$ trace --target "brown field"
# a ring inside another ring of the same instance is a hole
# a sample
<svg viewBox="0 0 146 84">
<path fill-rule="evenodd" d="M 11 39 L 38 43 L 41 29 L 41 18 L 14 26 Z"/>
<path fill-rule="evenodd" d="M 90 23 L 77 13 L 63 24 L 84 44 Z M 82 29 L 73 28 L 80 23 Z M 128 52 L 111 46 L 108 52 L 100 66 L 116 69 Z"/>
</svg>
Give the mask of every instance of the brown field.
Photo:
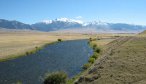
<svg viewBox="0 0 146 84">
<path fill-rule="evenodd" d="M 79 78 L 78 83 L 79 84 L 146 84 L 146 66 L 145 68 L 146 62 L 146 37 L 144 36 L 133 36 L 131 37 L 121 37 L 109 43 L 105 46 L 105 49 L 101 56 L 97 59 L 93 66 Z"/>
<path fill-rule="evenodd" d="M 83 39 L 87 39 L 92 36 L 95 36 L 93 35 L 74 34 L 64 34 L 52 33 L 38 32 L 24 31 L 26 32 L 22 31 L 10 32 L 4 31 L 0 31 L 0 60 L 6 59 L 8 58 L 12 58 L 18 56 L 22 54 L 24 54 L 28 51 L 35 49 L 36 45 L 38 47 L 40 47 L 45 44 L 48 43 L 54 42 L 58 40 L 56 39 L 68 40 Z"/>
<path fill-rule="evenodd" d="M 76 34 L 68 33 L 53 33 L 33 31 L 29 31 L 15 30 L 14 31 L 8 30 L 1 30 L 0 33 L 0 60 L 2 60 L 15 57 L 20 56 L 24 54 L 28 51 L 34 50 L 36 46 L 37 47 L 40 47 L 45 44 L 48 43 L 54 42 L 58 40 L 57 39 L 67 40 L 84 39 L 89 39 L 90 37 L 94 38 L 98 37 L 103 38 L 108 38 L 118 36 L 125 36 L 134 35 L 132 34 L 97 34 L 99 35 L 91 34 L 82 34 L 74 33 Z M 107 43 L 106 41 L 102 41 L 99 43 Z"/>
</svg>

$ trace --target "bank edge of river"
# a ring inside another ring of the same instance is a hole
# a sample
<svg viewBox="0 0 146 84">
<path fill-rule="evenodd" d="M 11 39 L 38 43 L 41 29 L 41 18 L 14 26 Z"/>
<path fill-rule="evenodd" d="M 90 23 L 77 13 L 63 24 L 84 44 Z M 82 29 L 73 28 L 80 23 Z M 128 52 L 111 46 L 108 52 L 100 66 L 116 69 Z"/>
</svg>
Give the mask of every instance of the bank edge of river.
<svg viewBox="0 0 146 84">
<path fill-rule="evenodd" d="M 37 46 L 30 50 L 16 55 L 10 55 L 6 58 L 4 58 L 0 59 L 0 62 L 4 62 L 4 61 L 16 59 L 16 58 L 24 56 L 31 54 L 33 54 L 42 49 L 46 46 L 56 43 L 64 41 L 68 41 L 70 40 L 57 39 L 56 40 L 56 41 L 43 44 L 39 46 Z M 73 40 L 85 40 L 83 39 L 70 39 Z"/>
<path fill-rule="evenodd" d="M 77 83 L 82 75 L 88 71 L 93 64 L 94 64 L 95 60 L 98 60 L 98 56 L 94 61 L 92 64 L 91 62 L 91 64 L 88 68 L 84 70 L 84 69 L 79 73 L 72 78 L 67 80 L 67 84 L 77 84 Z M 93 50 L 93 54 L 89 57 L 88 61 L 91 57 L 92 59 L 92 57 L 96 51 L 95 49 L 99 47 L 97 46 L 98 45 L 94 46 L 94 43 L 91 42 L 97 40 L 95 39 L 89 38 L 88 43 L 88 44 Z M 99 51 L 98 53 L 99 55 L 101 51 Z M 86 62 L 89 63 L 89 62 L 90 61 Z M 82 65 L 82 67 L 83 67 L 83 66 Z"/>
<path fill-rule="evenodd" d="M 33 54 L 42 49 L 46 46 L 60 42 L 61 41 L 53 41 L 55 42 L 51 42 L 43 44 L 39 46 L 37 46 L 30 50 L 22 53 L 20 54 L 15 55 L 11 55 L 6 58 L 0 59 L 0 62 L 2 62 L 15 59 L 20 57 L 30 55 L 28 54 Z"/>
</svg>

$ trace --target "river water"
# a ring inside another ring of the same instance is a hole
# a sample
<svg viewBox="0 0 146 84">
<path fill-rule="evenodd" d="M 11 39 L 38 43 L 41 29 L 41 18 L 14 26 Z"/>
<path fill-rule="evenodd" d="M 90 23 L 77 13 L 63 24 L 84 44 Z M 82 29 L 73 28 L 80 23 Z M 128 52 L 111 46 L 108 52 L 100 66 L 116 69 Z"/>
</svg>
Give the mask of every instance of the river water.
<svg viewBox="0 0 146 84">
<path fill-rule="evenodd" d="M 73 40 L 71 41 L 66 41 L 53 44 L 47 46 L 33 54 L 26 56 L 21 57 L 11 60 L 9 60 L 4 62 L 0 62 L 0 84 L 14 84 L 18 83 L 27 84 L 42 84 L 43 82 L 44 77 L 46 73 L 49 73 L 57 71 L 63 71 L 67 73 L 68 75 L 68 77 L 72 77 L 82 71 L 82 68 L 83 64 L 87 63 L 89 56 L 91 56 L 93 53 L 92 49 L 91 49 L 87 43 L 87 40 Z"/>
</svg>

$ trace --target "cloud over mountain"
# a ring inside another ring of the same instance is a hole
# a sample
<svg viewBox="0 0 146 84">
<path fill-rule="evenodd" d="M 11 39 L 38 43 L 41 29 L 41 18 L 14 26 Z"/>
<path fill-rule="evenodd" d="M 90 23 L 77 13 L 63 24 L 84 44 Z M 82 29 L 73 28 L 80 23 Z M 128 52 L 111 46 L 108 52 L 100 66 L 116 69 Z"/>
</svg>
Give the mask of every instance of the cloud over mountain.
<svg viewBox="0 0 146 84">
<path fill-rule="evenodd" d="M 64 17 L 62 18 L 58 18 L 53 21 L 67 22 L 75 22 L 81 24 L 83 24 L 83 21 L 76 19 L 69 19 Z M 44 20 L 41 22 L 49 23 L 47 24 L 52 23 L 53 20 Z"/>
</svg>

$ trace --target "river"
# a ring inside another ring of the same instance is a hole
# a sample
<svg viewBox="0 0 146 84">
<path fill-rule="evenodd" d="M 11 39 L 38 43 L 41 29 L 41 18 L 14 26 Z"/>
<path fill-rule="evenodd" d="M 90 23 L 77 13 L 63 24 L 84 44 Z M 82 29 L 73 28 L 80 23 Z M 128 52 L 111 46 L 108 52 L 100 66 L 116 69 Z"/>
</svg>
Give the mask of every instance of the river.
<svg viewBox="0 0 146 84">
<path fill-rule="evenodd" d="M 82 65 L 88 62 L 89 55 L 90 57 L 93 53 L 92 49 L 89 46 L 87 42 L 87 40 L 72 40 L 70 41 L 65 41 L 49 45 L 40 50 L 33 54 L 27 56 L 23 56 L 15 59 L 2 62 L 0 62 L 0 84 L 14 84 L 18 83 L 27 84 L 42 84 L 43 82 L 44 77 L 46 73 L 49 73 L 57 71 L 63 71 L 67 73 L 70 78 L 82 71 Z"/>
</svg>

